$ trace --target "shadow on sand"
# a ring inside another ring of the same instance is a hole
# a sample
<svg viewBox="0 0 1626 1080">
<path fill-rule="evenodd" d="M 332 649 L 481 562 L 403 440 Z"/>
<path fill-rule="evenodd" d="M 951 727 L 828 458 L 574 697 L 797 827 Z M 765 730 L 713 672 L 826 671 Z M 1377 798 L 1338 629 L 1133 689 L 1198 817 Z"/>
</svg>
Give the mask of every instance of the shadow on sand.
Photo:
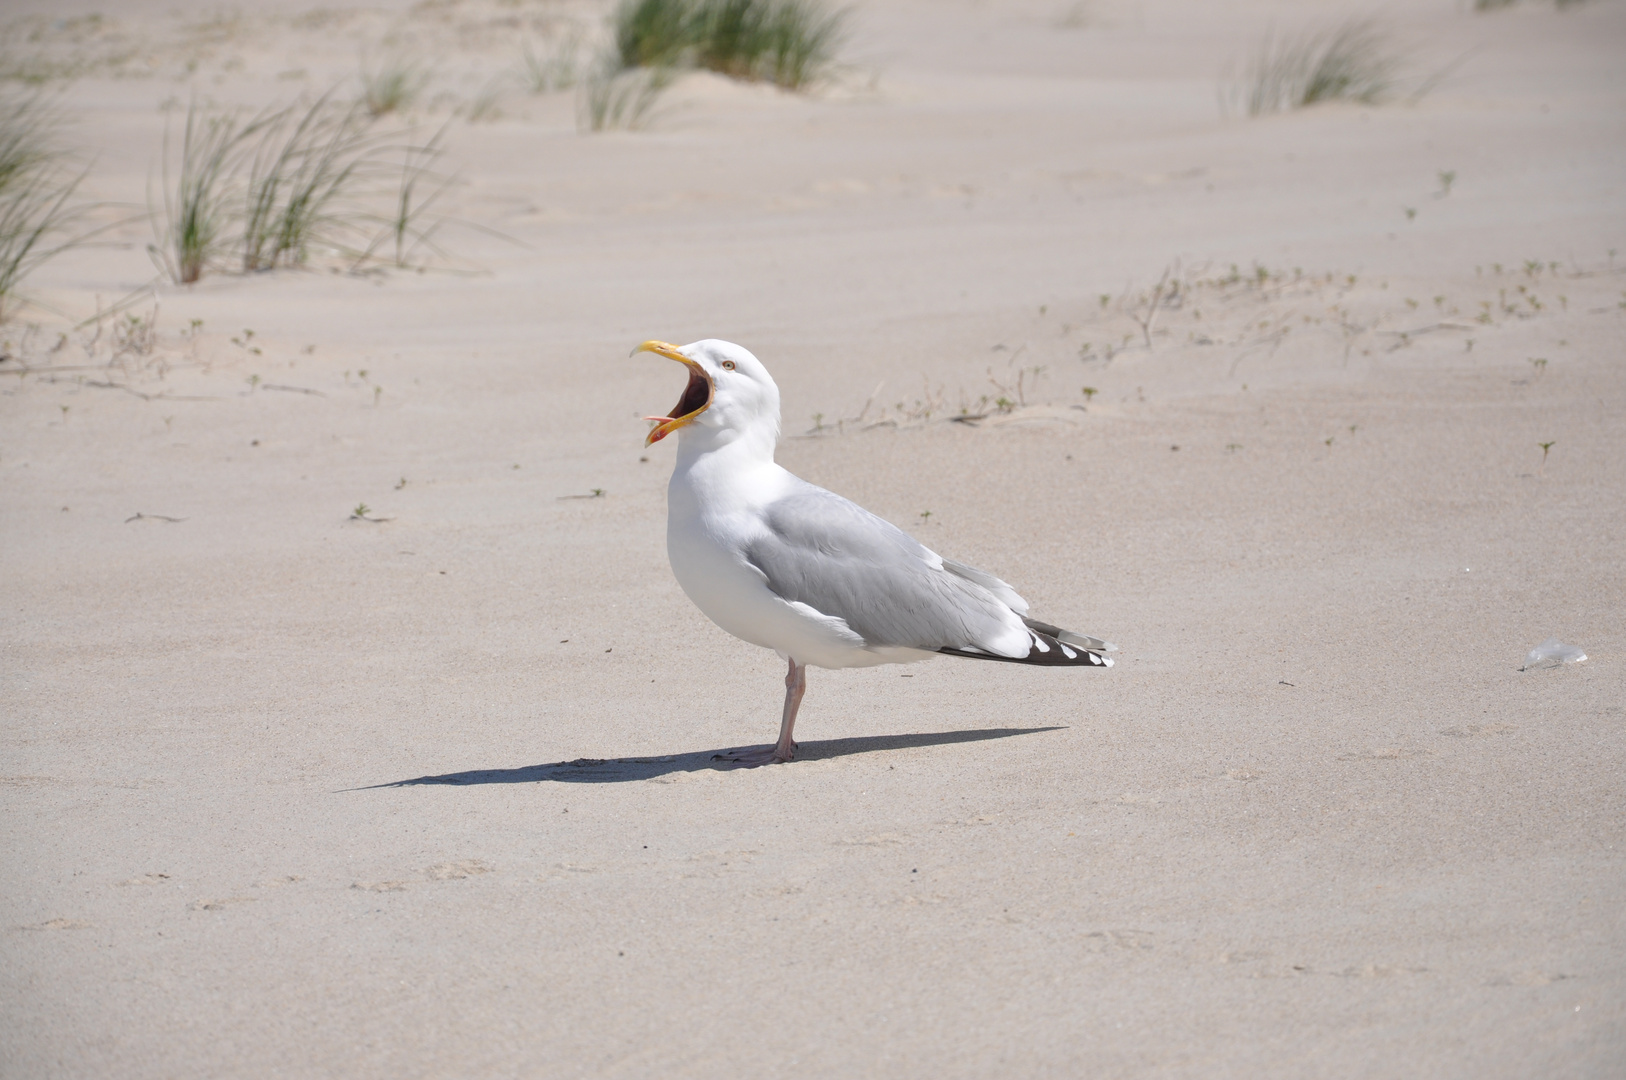
<svg viewBox="0 0 1626 1080">
<path fill-rule="evenodd" d="M 505 769 L 486 769 L 420 777 L 348 790 L 359 790 L 424 785 L 468 785 L 534 783 L 549 781 L 571 783 L 617 783 L 650 780 L 670 773 L 733 769 L 735 765 L 714 759 L 719 749 L 657 757 L 614 759 L 583 759 Z M 1059 726 L 1027 728 L 1002 728 L 800 742 L 796 761 L 824 760 L 872 752 L 980 741 L 1059 730 Z"/>
</svg>

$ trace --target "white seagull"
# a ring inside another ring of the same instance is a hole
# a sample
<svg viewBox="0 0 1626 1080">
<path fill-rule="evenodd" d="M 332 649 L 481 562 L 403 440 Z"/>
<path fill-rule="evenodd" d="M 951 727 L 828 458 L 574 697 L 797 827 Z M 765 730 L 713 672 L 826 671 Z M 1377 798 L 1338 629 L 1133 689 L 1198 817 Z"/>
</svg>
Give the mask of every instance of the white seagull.
<svg viewBox="0 0 1626 1080">
<path fill-rule="evenodd" d="M 773 461 L 780 430 L 780 392 L 754 354 L 731 342 L 709 339 L 680 347 L 652 339 L 635 348 L 684 363 L 690 375 L 682 397 L 667 416 L 654 416 L 646 447 L 678 431 L 679 450 L 668 490 L 668 554 L 674 574 L 687 595 L 717 626 L 745 641 L 773 650 L 790 664 L 778 744 L 719 756 L 749 766 L 790 761 L 797 750 L 791 734 L 805 687 L 805 667 L 843 668 L 921 661 L 939 653 L 979 659 L 1054 666 L 1111 667 L 1113 644 L 1027 618 L 1028 604 L 1008 583 L 980 570 L 944 559 L 893 525 L 839 495 L 805 482 Z"/>
</svg>

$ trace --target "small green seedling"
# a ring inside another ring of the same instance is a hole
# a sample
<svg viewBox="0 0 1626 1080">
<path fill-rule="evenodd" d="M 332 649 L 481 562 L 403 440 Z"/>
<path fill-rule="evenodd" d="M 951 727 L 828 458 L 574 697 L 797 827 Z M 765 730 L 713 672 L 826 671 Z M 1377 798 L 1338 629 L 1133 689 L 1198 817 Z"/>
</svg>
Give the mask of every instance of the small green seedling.
<svg viewBox="0 0 1626 1080">
<path fill-rule="evenodd" d="M 1437 175 L 1440 185 L 1440 190 L 1437 197 L 1444 198 L 1450 195 L 1451 189 L 1457 175 L 1454 170 L 1446 170 L 1444 171 L 1439 171 Z"/>
<path fill-rule="evenodd" d="M 1415 208 L 1409 207 L 1404 207 L 1403 209 L 1408 221 L 1415 219 L 1417 212 Z"/>
<path fill-rule="evenodd" d="M 382 387 L 376 385 L 373 387 L 374 405 L 376 408 L 383 392 L 384 392 Z"/>
<path fill-rule="evenodd" d="M 1548 363 L 1547 358 L 1529 358 L 1529 361 L 1535 369 L 1538 375 L 1543 374 Z"/>
<path fill-rule="evenodd" d="M 1538 472 L 1544 472 L 1545 465 L 1551 448 L 1556 442 L 1556 440 L 1551 440 L 1537 444 L 1543 451 L 1543 457 Z"/>
<path fill-rule="evenodd" d="M 1080 389 L 1085 398 L 1087 403 L 1091 401 L 1095 395 L 1099 392 L 1098 388 L 1090 386 L 1085 386 Z"/>
<path fill-rule="evenodd" d="M 932 515 L 932 511 L 928 510 L 922 512 L 918 515 L 921 519 L 923 525 L 929 522 L 929 519 Z"/>
<path fill-rule="evenodd" d="M 364 502 L 359 502 L 353 510 L 351 516 L 352 519 L 357 519 L 366 520 L 372 509 Z"/>
<path fill-rule="evenodd" d="M 395 490 L 402 490 L 407 484 L 407 479 L 403 476 L 395 486 Z"/>
</svg>

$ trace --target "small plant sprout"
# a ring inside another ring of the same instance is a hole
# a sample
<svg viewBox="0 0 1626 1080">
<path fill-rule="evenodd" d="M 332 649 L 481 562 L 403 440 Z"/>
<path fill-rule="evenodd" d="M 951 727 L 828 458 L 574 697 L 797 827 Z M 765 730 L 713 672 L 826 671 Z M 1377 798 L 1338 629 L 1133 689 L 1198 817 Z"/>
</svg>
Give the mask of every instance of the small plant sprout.
<svg viewBox="0 0 1626 1080">
<path fill-rule="evenodd" d="M 1444 170 L 1437 173 L 1440 189 L 1436 194 L 1436 198 L 1444 198 L 1450 195 L 1452 186 L 1458 174 L 1453 170 Z"/>
<path fill-rule="evenodd" d="M 245 380 L 251 388 L 251 391 L 257 389 L 261 383 L 261 377 L 257 374 L 252 374 Z"/>
<path fill-rule="evenodd" d="M 378 406 L 382 393 L 384 392 L 382 387 L 375 385 L 373 388 L 373 404 L 375 408 Z"/>
<path fill-rule="evenodd" d="M 1544 472 L 1545 465 L 1548 458 L 1551 447 L 1556 444 L 1556 440 L 1551 440 L 1536 444 L 1543 450 L 1543 455 L 1538 472 Z"/>
<path fill-rule="evenodd" d="M 1547 358 L 1541 357 L 1533 357 L 1528 359 L 1538 375 L 1543 374 L 1548 363 Z"/>
<path fill-rule="evenodd" d="M 1089 403 L 1093 398 L 1099 392 L 1098 388 L 1091 386 L 1085 386 L 1081 388 L 1081 392 L 1086 399 L 1086 403 Z"/>
<path fill-rule="evenodd" d="M 407 484 L 407 478 L 403 476 L 395 486 L 395 490 L 402 490 Z"/>
<path fill-rule="evenodd" d="M 1324 440 L 1324 444 L 1330 448 L 1334 441 L 1334 437 L 1329 437 Z"/>
<path fill-rule="evenodd" d="M 928 510 L 920 512 L 919 517 L 920 517 L 923 525 L 929 523 L 929 519 L 932 515 L 933 511 Z"/>
<path fill-rule="evenodd" d="M 1404 207 L 1403 209 L 1408 221 L 1414 220 L 1417 213 L 1416 209 L 1411 207 Z"/>
<path fill-rule="evenodd" d="M 366 520 L 371 512 L 371 508 L 364 502 L 359 502 L 352 511 L 351 518 L 359 520 Z"/>
</svg>

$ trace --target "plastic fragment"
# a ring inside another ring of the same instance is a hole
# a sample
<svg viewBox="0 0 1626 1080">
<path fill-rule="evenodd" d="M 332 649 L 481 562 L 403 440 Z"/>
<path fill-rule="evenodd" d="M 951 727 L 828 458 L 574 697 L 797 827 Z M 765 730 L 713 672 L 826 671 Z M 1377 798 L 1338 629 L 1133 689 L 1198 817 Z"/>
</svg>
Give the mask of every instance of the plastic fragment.
<svg viewBox="0 0 1626 1080">
<path fill-rule="evenodd" d="M 1556 638 L 1548 638 L 1529 652 L 1524 670 L 1539 666 L 1555 666 L 1572 663 L 1578 663 L 1587 659 L 1585 652 L 1579 647 L 1562 643 Z"/>
</svg>

